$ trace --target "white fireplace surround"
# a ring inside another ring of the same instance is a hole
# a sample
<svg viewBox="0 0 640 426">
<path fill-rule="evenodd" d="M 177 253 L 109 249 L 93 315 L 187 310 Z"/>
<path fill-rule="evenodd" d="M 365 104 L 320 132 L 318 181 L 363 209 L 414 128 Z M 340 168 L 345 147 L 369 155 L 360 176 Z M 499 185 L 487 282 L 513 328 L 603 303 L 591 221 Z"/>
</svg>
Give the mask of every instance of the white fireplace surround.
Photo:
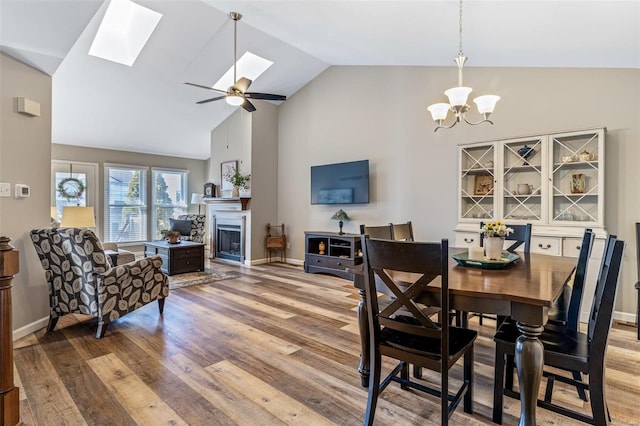
<svg viewBox="0 0 640 426">
<path fill-rule="evenodd" d="M 240 226 L 241 234 L 241 258 L 240 262 L 249 265 L 251 261 L 251 237 L 251 214 L 250 210 L 242 210 L 242 205 L 240 199 L 236 198 L 212 198 L 203 200 L 207 205 L 207 220 L 209 232 L 209 251 L 211 259 L 216 256 L 217 238 L 218 238 L 217 225 L 231 225 Z"/>
</svg>

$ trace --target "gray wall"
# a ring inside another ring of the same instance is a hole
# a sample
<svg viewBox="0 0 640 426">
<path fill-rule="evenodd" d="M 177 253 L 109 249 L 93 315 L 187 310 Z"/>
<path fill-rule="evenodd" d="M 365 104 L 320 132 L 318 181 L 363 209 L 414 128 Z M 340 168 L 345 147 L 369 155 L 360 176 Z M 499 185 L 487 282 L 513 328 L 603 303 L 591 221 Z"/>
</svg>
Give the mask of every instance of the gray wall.
<svg viewBox="0 0 640 426">
<path fill-rule="evenodd" d="M 47 75 L 35 70 L 0 52 L 0 147 L 0 182 L 12 183 L 12 194 L 15 184 L 28 184 L 31 189 L 31 197 L 22 199 L 10 198 L 0 198 L 0 235 L 10 237 L 15 248 L 20 251 L 20 272 L 13 281 L 13 329 L 20 328 L 48 315 L 48 291 L 44 273 L 30 240 L 29 233 L 31 229 L 50 225 L 50 194 L 51 146 L 51 78 Z M 17 112 L 16 97 L 24 97 L 41 104 L 41 117 L 30 117 Z"/>
<path fill-rule="evenodd" d="M 434 124 L 426 108 L 430 104 L 447 100 L 442 92 L 455 84 L 456 70 L 454 66 L 445 68 L 407 67 L 331 67 L 281 105 L 278 112 L 278 221 L 287 223 L 292 258 L 302 260 L 304 256 L 304 230 L 338 230 L 337 222 L 330 219 L 337 207 L 310 205 L 310 165 L 369 159 L 371 175 L 371 204 L 342 207 L 353 219 L 345 224 L 345 231 L 357 233 L 360 223 L 375 225 L 390 222 L 413 221 L 416 238 L 423 240 L 453 239 L 457 215 L 457 144 L 585 128 L 607 127 L 606 152 L 605 222 L 608 231 L 628 241 L 616 309 L 630 314 L 624 318 L 633 322 L 636 305 L 633 285 L 636 280 L 634 223 L 640 220 L 640 189 L 636 170 L 640 155 L 640 70 L 624 69 L 467 68 L 464 82 L 474 88 L 473 96 L 491 93 L 502 96 L 493 116 L 495 125 L 461 125 L 434 133 Z"/>
<path fill-rule="evenodd" d="M 187 201 L 190 202 L 192 193 L 203 194 L 207 161 L 201 160 L 130 152 L 83 147 L 53 143 L 51 153 L 53 160 L 63 160 L 98 163 L 99 169 L 97 178 L 100 190 L 99 197 L 100 210 L 95 213 L 99 218 L 99 223 L 104 224 L 104 163 L 111 163 L 127 165 L 138 165 L 150 167 L 168 168 L 189 170 L 187 190 Z M 198 205 L 189 205 L 189 212 L 198 213 Z M 98 229 L 97 233 L 102 239 L 104 229 Z M 143 251 L 142 246 L 133 246 L 133 250 Z M 152 183 L 148 178 L 148 191 L 150 191 Z M 201 210 L 204 215 L 204 205 Z"/>
<path fill-rule="evenodd" d="M 219 185 L 221 178 L 220 163 L 227 161 L 238 160 L 240 171 L 244 174 L 251 173 L 251 179 L 249 183 L 251 200 L 249 204 L 250 214 L 250 240 L 248 246 L 247 259 L 253 263 L 260 263 L 265 257 L 264 241 L 266 234 L 266 223 L 277 224 L 277 160 L 278 142 L 277 123 L 278 107 L 268 102 L 256 101 L 256 112 L 249 113 L 240 108 L 211 132 L 211 156 L 207 165 L 207 176 L 209 181 Z M 218 194 L 226 196 L 231 194 Z"/>
</svg>

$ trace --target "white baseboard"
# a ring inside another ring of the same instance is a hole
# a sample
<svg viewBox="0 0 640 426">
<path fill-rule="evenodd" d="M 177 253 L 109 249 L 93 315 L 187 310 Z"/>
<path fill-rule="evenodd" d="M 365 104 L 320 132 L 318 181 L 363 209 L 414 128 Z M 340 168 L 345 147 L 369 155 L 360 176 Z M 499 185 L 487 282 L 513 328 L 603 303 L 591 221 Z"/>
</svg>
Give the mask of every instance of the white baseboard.
<svg viewBox="0 0 640 426">
<path fill-rule="evenodd" d="M 618 311 L 614 311 L 613 318 L 615 320 L 623 321 L 629 323 L 635 323 L 636 321 L 636 315 L 632 313 L 622 312 Z"/>
<path fill-rule="evenodd" d="M 39 330 L 47 326 L 49 318 L 45 317 L 35 321 L 20 328 L 13 331 L 13 340 L 15 341 L 29 334 Z"/>
</svg>

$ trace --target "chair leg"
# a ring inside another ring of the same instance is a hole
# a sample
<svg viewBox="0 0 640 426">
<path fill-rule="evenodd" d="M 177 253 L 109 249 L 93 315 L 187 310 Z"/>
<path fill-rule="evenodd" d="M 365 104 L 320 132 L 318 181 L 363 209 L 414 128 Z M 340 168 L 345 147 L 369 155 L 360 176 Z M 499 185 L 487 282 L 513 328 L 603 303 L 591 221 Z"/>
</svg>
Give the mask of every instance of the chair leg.
<svg viewBox="0 0 640 426">
<path fill-rule="evenodd" d="M 98 326 L 96 334 L 96 338 L 99 339 L 103 337 L 105 335 L 107 327 L 107 323 L 102 322 L 104 321 L 99 321 L 98 324 Z"/>
<path fill-rule="evenodd" d="M 504 383 L 504 388 L 513 391 L 513 387 L 515 371 L 515 361 L 513 355 L 508 354 L 506 364 L 506 375 Z"/>
<path fill-rule="evenodd" d="M 163 313 L 165 301 L 165 298 L 160 298 L 162 299 L 158 299 L 158 306 L 160 315 L 164 314 Z"/>
<path fill-rule="evenodd" d="M 440 400 L 441 407 L 441 426 L 448 426 L 449 414 L 449 406 L 448 391 L 449 387 L 448 374 L 449 373 L 448 368 L 443 366 L 441 374 L 441 402 Z"/>
<path fill-rule="evenodd" d="M 363 424 L 369 426 L 373 425 L 378 396 L 380 392 L 381 360 L 381 357 L 378 351 L 378 353 L 371 357 L 369 378 L 368 397 L 365 416 Z"/>
<path fill-rule="evenodd" d="M 51 317 L 50 315 L 49 320 L 47 327 L 47 330 L 48 332 L 53 331 L 59 319 L 59 317 Z"/>
<path fill-rule="evenodd" d="M 409 363 L 403 361 L 402 364 L 401 374 L 401 378 L 408 381 L 409 379 Z M 403 383 L 401 383 L 401 389 L 405 390 L 409 390 L 409 386 Z"/>
<path fill-rule="evenodd" d="M 602 368 L 598 368 L 594 371 L 589 371 L 589 388 L 591 399 L 591 405 L 592 413 L 595 425 L 607 425 L 608 408 L 606 402 L 604 376 L 604 365 Z"/>
<path fill-rule="evenodd" d="M 576 389 L 580 399 L 583 401 L 588 402 L 588 399 L 586 394 L 585 389 L 584 389 L 580 387 L 576 387 Z M 573 380 L 582 381 L 582 376 L 580 372 L 578 371 L 572 371 Z"/>
<path fill-rule="evenodd" d="M 500 344 L 496 344 L 495 355 L 494 389 L 493 404 L 493 414 L 492 419 L 494 423 L 502 424 L 503 410 L 504 375 L 505 373 L 505 354 Z M 511 377 L 513 377 L 513 372 L 511 372 Z"/>
<path fill-rule="evenodd" d="M 464 381 L 468 383 L 468 388 L 466 393 L 464 397 L 464 412 L 471 414 L 473 413 L 473 400 L 474 368 L 474 351 L 473 346 L 465 353 L 463 361 L 464 365 Z"/>
<path fill-rule="evenodd" d="M 421 379 L 422 377 L 422 367 L 415 365 L 413 367 L 413 374 L 414 378 Z"/>
</svg>

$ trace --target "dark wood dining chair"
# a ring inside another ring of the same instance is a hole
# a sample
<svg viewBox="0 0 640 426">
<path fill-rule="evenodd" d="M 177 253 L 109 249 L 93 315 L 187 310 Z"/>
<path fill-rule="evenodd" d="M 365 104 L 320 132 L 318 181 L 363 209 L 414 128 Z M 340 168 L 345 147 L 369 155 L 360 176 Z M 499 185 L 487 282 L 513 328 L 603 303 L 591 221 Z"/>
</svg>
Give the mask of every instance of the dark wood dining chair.
<svg viewBox="0 0 640 426">
<path fill-rule="evenodd" d="M 539 337 L 544 349 L 544 365 L 568 372 L 579 371 L 588 376 L 588 382 L 567 377 L 559 372 L 544 370 L 543 375 L 548 379 L 544 399 L 536 401 L 538 406 L 589 424 L 604 425 L 610 420 L 606 401 L 605 384 L 605 357 L 608 337 L 611 326 L 617 286 L 623 257 L 624 242 L 610 235 L 606 242 L 591 308 L 587 332 L 583 333 L 566 327 L 547 326 Z M 502 424 L 503 395 L 519 398 L 519 393 L 504 387 L 505 355 L 514 355 L 516 343 L 520 333 L 513 322 L 504 322 L 494 337 L 496 344 L 493 419 L 495 423 Z M 591 416 L 552 402 L 553 387 L 556 381 L 568 384 L 588 390 L 591 398 Z"/>
<path fill-rule="evenodd" d="M 414 237 L 412 225 L 412 221 L 407 221 L 409 222 L 394 224 L 390 223 L 393 229 L 393 237 L 392 239 L 400 241 L 414 241 Z"/>
<path fill-rule="evenodd" d="M 372 238 L 382 239 L 393 240 L 393 228 L 392 224 L 383 225 L 379 226 L 367 226 L 361 223 L 360 228 L 360 235 L 368 235 Z"/>
<path fill-rule="evenodd" d="M 576 266 L 573 272 L 567 279 L 563 286 L 563 292 L 561 296 L 550 310 L 548 324 L 560 327 L 565 327 L 573 331 L 579 331 L 579 325 L 580 309 L 584 291 L 584 287 L 588 264 L 595 236 L 591 229 L 586 229 L 583 236 Z M 514 357 L 507 354 L 505 384 L 506 389 L 513 390 L 513 380 L 515 368 Z M 587 401 L 586 391 L 578 385 L 577 392 L 579 396 L 583 401 Z M 580 371 L 575 370 L 571 372 L 574 380 L 583 380 Z"/>
<path fill-rule="evenodd" d="M 400 383 L 402 389 L 415 389 L 439 397 L 441 406 L 441 424 L 446 426 L 451 415 L 462 399 L 465 413 L 473 413 L 473 348 L 477 333 L 472 330 L 449 326 L 448 321 L 434 322 L 423 312 L 423 307 L 413 300 L 433 281 L 440 282 L 441 309 L 446 312 L 449 307 L 448 274 L 448 240 L 444 239 L 439 243 L 424 243 L 375 239 L 363 234 L 362 243 L 365 273 L 365 289 L 369 328 L 370 371 L 367 405 L 364 422 L 365 426 L 373 424 L 379 394 L 393 381 Z M 411 380 L 409 373 L 410 364 L 441 373 L 441 385 L 439 389 Z M 463 356 L 463 380 L 461 385 L 452 395 L 449 391 L 449 370 Z M 382 355 L 399 361 L 393 370 L 381 381 Z M 417 280 L 411 283 L 396 281 L 393 277 L 393 271 L 416 274 Z M 392 302 L 379 303 L 378 297 L 390 292 L 396 297 Z"/>
</svg>

